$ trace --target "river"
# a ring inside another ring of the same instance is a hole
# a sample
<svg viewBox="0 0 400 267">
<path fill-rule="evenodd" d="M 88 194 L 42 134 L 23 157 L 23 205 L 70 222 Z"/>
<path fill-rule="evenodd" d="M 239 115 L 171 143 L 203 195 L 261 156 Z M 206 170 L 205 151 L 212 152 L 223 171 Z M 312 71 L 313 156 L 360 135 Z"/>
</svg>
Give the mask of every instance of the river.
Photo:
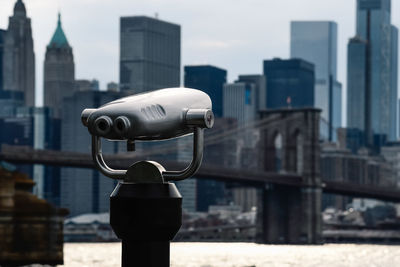
<svg viewBox="0 0 400 267">
<path fill-rule="evenodd" d="M 367 245 L 345 244 L 329 244 L 317 246 L 277 245 L 261 245 L 250 243 L 171 243 L 171 267 L 292 267 L 350 267 L 395 267 L 400 266 L 400 246 L 390 245 Z M 119 267 L 121 255 L 121 243 L 66 243 L 64 247 L 65 267 Z"/>
</svg>

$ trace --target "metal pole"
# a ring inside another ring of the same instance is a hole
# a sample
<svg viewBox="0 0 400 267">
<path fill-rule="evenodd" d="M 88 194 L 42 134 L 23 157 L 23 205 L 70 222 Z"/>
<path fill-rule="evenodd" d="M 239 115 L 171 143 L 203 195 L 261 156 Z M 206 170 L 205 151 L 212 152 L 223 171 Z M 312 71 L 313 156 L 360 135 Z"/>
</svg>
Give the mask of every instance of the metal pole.
<svg viewBox="0 0 400 267">
<path fill-rule="evenodd" d="M 170 267 L 170 241 L 156 242 L 142 242 L 126 241 L 122 240 L 122 267 L 133 267 L 131 266 L 140 267 Z"/>
<path fill-rule="evenodd" d="M 117 185 L 110 197 L 110 223 L 115 233 L 122 241 L 122 267 L 170 267 L 170 242 L 174 237 L 180 228 L 182 223 L 182 198 L 174 184 L 170 183 L 130 183 L 122 182 Z"/>
</svg>

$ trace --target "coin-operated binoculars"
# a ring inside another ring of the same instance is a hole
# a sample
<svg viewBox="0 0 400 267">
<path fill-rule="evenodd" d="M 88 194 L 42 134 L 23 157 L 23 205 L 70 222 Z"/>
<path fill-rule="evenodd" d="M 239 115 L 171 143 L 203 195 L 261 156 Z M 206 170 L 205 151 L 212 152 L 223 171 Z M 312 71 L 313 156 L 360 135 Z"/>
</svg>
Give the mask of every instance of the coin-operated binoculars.
<svg viewBox="0 0 400 267">
<path fill-rule="evenodd" d="M 182 198 L 174 184 L 169 182 L 186 179 L 193 175 L 200 166 L 203 154 L 204 129 L 213 127 L 214 117 L 212 111 L 212 102 L 207 94 L 199 90 L 183 88 L 168 88 L 122 98 L 106 104 L 96 109 L 85 109 L 82 113 L 82 121 L 92 136 L 92 157 L 97 168 L 107 177 L 120 180 L 110 197 L 110 223 L 115 233 L 122 241 L 122 267 L 151 267 L 160 267 L 169 266 L 169 254 L 170 242 L 178 231 L 182 223 Z M 103 159 L 101 148 L 101 138 L 118 141 L 126 141 L 128 150 L 134 150 L 134 141 L 139 140 L 146 141 L 170 139 L 193 133 L 193 159 L 188 167 L 180 171 L 172 171 L 166 170 L 159 163 L 152 161 L 141 161 L 134 163 L 125 170 L 118 170 L 110 168 Z"/>
</svg>

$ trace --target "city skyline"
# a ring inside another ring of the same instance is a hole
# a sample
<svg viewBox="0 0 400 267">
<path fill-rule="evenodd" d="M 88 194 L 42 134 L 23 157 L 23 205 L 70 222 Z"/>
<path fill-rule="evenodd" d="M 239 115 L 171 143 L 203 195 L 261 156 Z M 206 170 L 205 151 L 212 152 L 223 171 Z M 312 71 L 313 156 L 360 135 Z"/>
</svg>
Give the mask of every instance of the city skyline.
<svg viewBox="0 0 400 267">
<path fill-rule="evenodd" d="M 211 64 L 228 70 L 228 82 L 233 82 L 239 74 L 262 73 L 262 60 L 276 57 L 289 58 L 290 50 L 290 20 L 332 20 L 338 24 L 338 80 L 343 83 L 343 98 L 346 99 L 346 46 L 348 41 L 355 33 L 355 9 L 356 1 L 341 0 L 320 2 L 311 0 L 297 1 L 288 0 L 277 3 L 266 3 L 262 1 L 252 1 L 251 4 L 238 2 L 221 2 L 217 5 L 226 6 L 222 17 L 219 13 L 221 8 L 210 9 L 215 3 L 207 0 L 200 5 L 173 0 L 166 2 L 156 0 L 143 3 L 134 3 L 103 1 L 96 1 L 96 9 L 88 15 L 84 7 L 90 8 L 94 1 L 77 1 L 59 2 L 47 0 L 26 0 L 27 14 L 31 18 L 35 44 L 37 79 L 36 85 L 38 94 L 43 92 L 43 73 L 42 66 L 44 58 L 45 46 L 50 40 L 57 17 L 56 15 L 59 9 L 63 16 L 63 23 L 76 54 L 77 71 L 76 78 L 96 78 L 100 80 L 102 89 L 108 81 L 118 81 L 119 43 L 119 16 L 143 15 L 154 16 L 157 11 L 160 19 L 182 25 L 182 69 L 184 65 L 203 64 Z M 0 28 L 7 28 L 8 17 L 12 15 L 13 1 L 0 1 Z M 392 23 L 400 26 L 400 14 L 397 1 L 392 2 Z M 237 20 L 245 8 L 248 12 L 244 20 Z M 344 108 L 342 118 L 346 121 Z M 50 14 L 44 18 L 43 13 Z M 282 27 L 275 27 L 278 23 Z M 38 104 L 42 104 L 39 98 Z M 289 3 L 291 8 L 287 9 Z"/>
</svg>

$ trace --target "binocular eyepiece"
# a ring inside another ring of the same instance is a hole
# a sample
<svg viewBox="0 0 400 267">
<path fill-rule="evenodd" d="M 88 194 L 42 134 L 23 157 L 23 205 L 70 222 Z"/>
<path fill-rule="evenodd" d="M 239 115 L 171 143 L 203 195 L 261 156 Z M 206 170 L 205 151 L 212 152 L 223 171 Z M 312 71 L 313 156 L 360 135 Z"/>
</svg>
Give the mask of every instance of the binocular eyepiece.
<svg viewBox="0 0 400 267">
<path fill-rule="evenodd" d="M 168 88 L 131 96 L 116 100 L 104 105 L 97 109 L 85 109 L 82 113 L 82 121 L 92 135 L 98 136 L 112 140 L 162 140 L 176 137 L 190 133 L 194 127 L 205 128 L 211 128 L 214 122 L 214 118 L 211 100 L 207 94 L 199 90 L 184 88 Z"/>
</svg>

